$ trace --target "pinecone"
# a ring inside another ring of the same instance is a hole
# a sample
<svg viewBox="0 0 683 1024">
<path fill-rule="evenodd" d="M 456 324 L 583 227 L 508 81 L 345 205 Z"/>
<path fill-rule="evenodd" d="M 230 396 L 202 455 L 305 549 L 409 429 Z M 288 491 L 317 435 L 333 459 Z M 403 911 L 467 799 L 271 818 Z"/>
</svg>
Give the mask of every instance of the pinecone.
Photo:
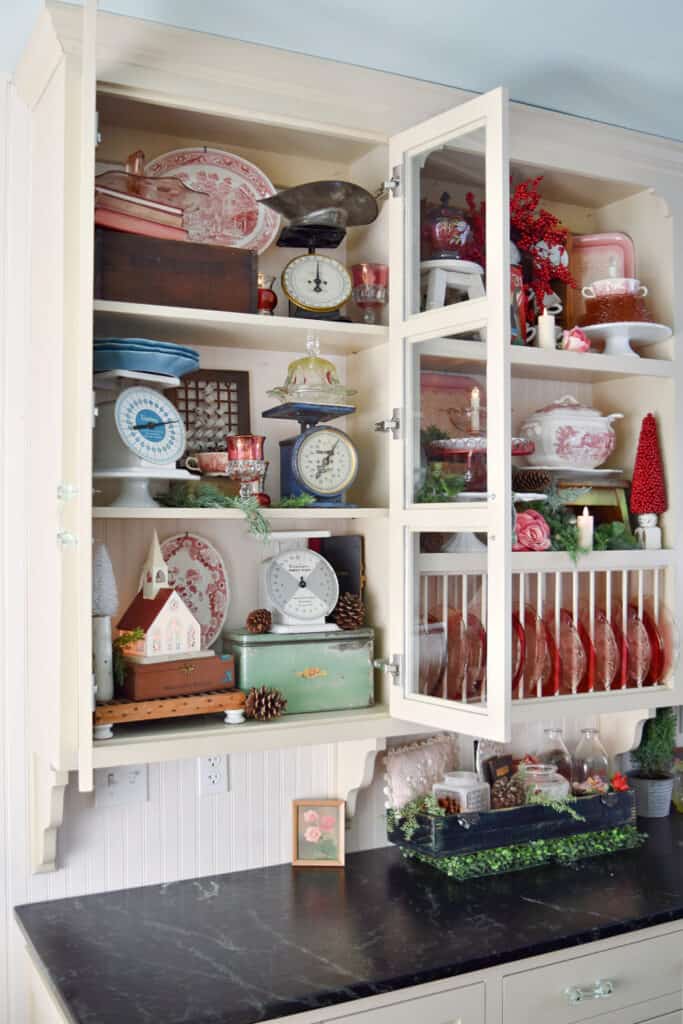
<svg viewBox="0 0 683 1024">
<path fill-rule="evenodd" d="M 244 710 L 246 718 L 267 721 L 279 717 L 285 712 L 287 705 L 287 700 L 279 690 L 265 686 L 251 688 L 247 695 Z"/>
<path fill-rule="evenodd" d="M 491 806 L 493 810 L 505 809 L 520 806 L 525 803 L 525 789 L 522 783 L 516 777 L 504 777 L 495 781 L 491 789 Z"/>
<path fill-rule="evenodd" d="M 365 608 L 361 597 L 355 594 L 347 593 L 341 595 L 333 614 L 333 620 L 342 630 L 353 630 L 362 627 L 365 621 Z"/>
<path fill-rule="evenodd" d="M 547 493 L 551 485 L 551 475 L 545 471 L 532 468 L 513 468 L 512 475 L 512 486 L 514 491 L 522 493 Z"/>
<path fill-rule="evenodd" d="M 272 617 L 271 612 L 267 609 L 260 608 L 253 610 L 247 615 L 246 622 L 246 627 L 249 633 L 254 634 L 262 634 L 270 631 L 272 623 Z"/>
</svg>

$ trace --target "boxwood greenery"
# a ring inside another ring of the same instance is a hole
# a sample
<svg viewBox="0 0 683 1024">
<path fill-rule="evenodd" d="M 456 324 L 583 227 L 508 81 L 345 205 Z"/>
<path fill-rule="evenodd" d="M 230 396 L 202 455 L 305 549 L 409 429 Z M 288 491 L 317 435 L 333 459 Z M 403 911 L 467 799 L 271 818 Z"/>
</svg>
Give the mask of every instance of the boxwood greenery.
<svg viewBox="0 0 683 1024">
<path fill-rule="evenodd" d="M 474 853 L 443 857 L 434 857 L 411 850 L 402 849 L 403 856 L 426 864 L 459 881 L 532 868 L 552 863 L 569 864 L 582 859 L 637 848 L 645 841 L 646 835 L 639 832 L 635 826 L 628 825 L 599 832 L 583 833 L 568 837 L 545 840 L 535 840 L 523 844 L 496 848 Z"/>
</svg>

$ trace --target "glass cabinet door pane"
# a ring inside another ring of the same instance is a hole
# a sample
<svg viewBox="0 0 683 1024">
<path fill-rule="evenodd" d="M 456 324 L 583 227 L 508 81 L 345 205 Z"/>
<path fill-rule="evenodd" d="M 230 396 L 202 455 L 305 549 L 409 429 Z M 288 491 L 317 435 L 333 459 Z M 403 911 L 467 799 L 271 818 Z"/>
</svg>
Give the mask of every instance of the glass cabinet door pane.
<svg viewBox="0 0 683 1024">
<path fill-rule="evenodd" d="M 487 703 L 487 625 L 488 621 L 487 566 L 487 535 L 470 532 L 450 533 L 420 532 L 413 534 L 409 560 L 412 564 L 411 627 L 412 634 L 411 671 L 407 673 L 407 694 L 485 708 Z"/>
<path fill-rule="evenodd" d="M 486 126 L 482 124 L 461 134 L 436 143 L 408 157 L 406 170 L 408 185 L 407 201 L 409 205 L 406 260 L 406 316 L 484 296 L 485 223 L 483 213 L 486 195 Z"/>
<path fill-rule="evenodd" d="M 409 432 L 405 446 L 406 504 L 429 505 L 486 500 L 487 484 L 487 411 L 486 366 L 478 331 L 456 338 L 441 338 L 424 342 L 406 343 L 406 403 Z M 471 359 L 472 349 L 481 353 L 480 359 Z"/>
</svg>

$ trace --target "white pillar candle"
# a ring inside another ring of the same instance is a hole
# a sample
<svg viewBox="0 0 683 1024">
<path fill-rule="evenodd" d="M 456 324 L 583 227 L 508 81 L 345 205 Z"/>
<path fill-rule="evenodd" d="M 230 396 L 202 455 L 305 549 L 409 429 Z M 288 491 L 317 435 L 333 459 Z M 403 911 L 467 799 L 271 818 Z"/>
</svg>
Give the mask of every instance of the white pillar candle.
<svg viewBox="0 0 683 1024">
<path fill-rule="evenodd" d="M 555 316 L 544 309 L 544 310 L 539 316 L 537 322 L 537 329 L 538 347 L 542 349 L 549 349 L 553 350 L 556 348 L 555 327 Z"/>
<path fill-rule="evenodd" d="M 593 550 L 594 517 L 588 513 L 588 508 L 584 506 L 583 514 L 577 517 L 578 539 L 580 549 Z"/>
<path fill-rule="evenodd" d="M 471 395 L 471 431 L 474 433 L 478 433 L 480 429 L 480 392 L 479 388 L 475 386 L 472 390 Z"/>
</svg>

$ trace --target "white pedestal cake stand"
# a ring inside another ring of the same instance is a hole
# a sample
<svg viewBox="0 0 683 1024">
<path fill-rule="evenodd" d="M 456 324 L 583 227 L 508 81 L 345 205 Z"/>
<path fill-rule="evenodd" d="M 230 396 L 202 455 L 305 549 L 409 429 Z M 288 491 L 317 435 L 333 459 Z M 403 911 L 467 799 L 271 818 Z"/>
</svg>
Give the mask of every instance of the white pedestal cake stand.
<svg viewBox="0 0 683 1024">
<path fill-rule="evenodd" d="M 150 467 L 137 470 L 130 468 L 126 469 L 94 470 L 92 479 L 109 479 L 121 481 L 121 488 L 118 496 L 108 507 L 129 507 L 133 508 L 158 507 L 157 503 L 150 493 L 149 488 L 150 481 L 173 480 L 189 480 L 198 478 L 185 470 L 175 469 L 155 469 Z"/>
<path fill-rule="evenodd" d="M 632 349 L 630 345 L 632 341 L 642 345 L 655 344 L 666 340 L 671 337 L 672 331 L 670 327 L 661 324 L 645 322 L 616 322 L 584 326 L 581 328 L 589 338 L 604 341 L 605 345 L 603 354 L 611 356 L 628 356 L 639 358 L 639 354 Z"/>
</svg>

